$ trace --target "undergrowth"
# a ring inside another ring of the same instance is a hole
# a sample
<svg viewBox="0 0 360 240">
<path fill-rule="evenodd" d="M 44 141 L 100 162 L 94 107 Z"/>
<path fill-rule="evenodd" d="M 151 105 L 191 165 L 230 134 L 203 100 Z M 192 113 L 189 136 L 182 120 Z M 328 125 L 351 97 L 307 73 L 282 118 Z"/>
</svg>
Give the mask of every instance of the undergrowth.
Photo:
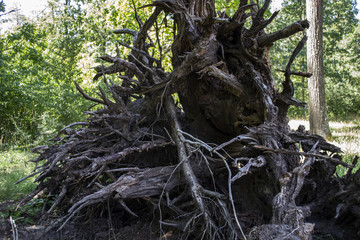
<svg viewBox="0 0 360 240">
<path fill-rule="evenodd" d="M 348 163 L 352 163 L 356 155 L 360 157 L 360 121 L 356 121 L 351 123 L 344 123 L 341 125 L 331 127 L 331 129 L 334 141 L 333 140 L 334 144 L 340 147 L 344 153 L 343 156 L 343 161 Z M 341 176 L 347 172 L 347 169 L 342 166 L 338 166 L 337 171 L 338 175 Z M 360 161 L 358 161 L 355 167 L 352 172 L 355 172 L 360 166 Z"/>
<path fill-rule="evenodd" d="M 19 199 L 28 194 L 37 186 L 33 181 L 35 179 L 31 178 L 27 180 L 18 184 L 15 184 L 18 180 L 30 174 L 34 168 L 34 164 L 28 161 L 36 156 L 28 150 L 21 150 L 9 149 L 7 150 L 0 151 L 0 203 L 10 199 L 15 200 Z"/>
<path fill-rule="evenodd" d="M 331 143 L 341 148 L 343 152 L 342 157 L 343 161 L 353 164 L 352 163 L 356 155 L 360 157 L 360 119 L 355 119 L 351 121 L 339 121 L 335 122 L 331 120 L 329 124 L 332 135 L 333 140 Z M 299 124 L 301 124 L 305 126 L 308 131 L 308 121 L 300 120 L 291 120 L 290 125 L 291 129 L 296 130 Z M 337 172 L 338 176 L 342 176 L 349 170 L 342 166 L 337 166 Z M 355 172 L 360 166 L 360 158 L 359 160 L 352 172 Z"/>
<path fill-rule="evenodd" d="M 7 219 L 11 218 L 18 223 L 25 224 L 33 224 L 35 223 L 34 219 L 38 218 L 44 204 L 45 200 L 41 198 L 37 198 L 32 200 L 24 205 L 20 207 L 16 204 L 10 204 L 5 208 L 0 210 L 0 217 Z"/>
</svg>

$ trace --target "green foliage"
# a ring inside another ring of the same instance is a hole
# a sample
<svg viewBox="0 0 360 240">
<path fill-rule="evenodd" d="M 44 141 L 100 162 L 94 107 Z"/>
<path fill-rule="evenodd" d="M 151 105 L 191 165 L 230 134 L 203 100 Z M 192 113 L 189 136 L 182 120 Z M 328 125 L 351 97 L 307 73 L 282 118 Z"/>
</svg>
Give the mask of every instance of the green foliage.
<svg viewBox="0 0 360 240">
<path fill-rule="evenodd" d="M 7 202 L 10 204 L 5 210 L 3 208 L 0 213 L 0 217 L 7 219 L 11 216 L 17 223 L 26 224 L 34 224 L 34 218 L 38 217 L 44 205 L 51 206 L 54 202 L 56 196 L 39 196 L 24 205 L 20 207 L 15 204 L 16 201 L 23 198 L 32 192 L 33 192 L 37 185 L 34 181 L 36 177 L 31 177 L 18 184 L 14 184 L 19 180 L 31 174 L 35 164 L 28 161 L 36 156 L 34 154 L 28 151 L 12 149 L 4 151 L 0 151 L 0 203 Z M 10 200 L 15 201 L 12 205 Z"/>
<path fill-rule="evenodd" d="M 35 198 L 30 201 L 23 206 L 19 207 L 15 205 L 9 205 L 6 209 L 6 211 L 0 213 L 0 217 L 7 219 L 11 217 L 18 223 L 24 224 L 27 225 L 33 224 L 35 223 L 34 218 L 38 217 L 41 211 L 44 204 L 45 204 L 45 200 L 41 198 Z"/>
<path fill-rule="evenodd" d="M 270 48 L 270 54 L 272 67 L 272 71 L 276 84 L 277 88 L 282 89 L 281 83 L 285 78 L 283 73 L 277 70 L 284 70 L 293 51 L 302 38 L 304 33 L 300 33 L 274 43 L 274 47 Z M 299 20 L 305 19 L 305 1 L 298 1 L 286 0 L 282 3 L 283 7 L 277 17 L 269 27 L 268 32 L 274 32 L 283 28 Z M 301 101 L 308 102 L 307 81 L 308 80 L 301 77 L 292 76 L 292 80 L 294 84 L 295 97 Z M 292 65 L 292 70 L 306 72 L 306 49 L 304 48 L 300 52 Z M 290 116 L 299 118 L 304 115 L 303 109 L 296 107 L 290 107 L 289 112 Z"/>
<path fill-rule="evenodd" d="M 325 78 L 326 98 L 328 110 L 328 116 L 332 118 L 347 118 L 354 115 L 359 114 L 359 95 L 358 90 L 360 85 L 360 81 L 358 73 L 359 59 L 357 53 L 360 46 L 358 31 L 358 21 L 355 17 L 357 13 L 356 5 L 356 1 L 352 0 L 342 0 L 336 1 L 330 0 L 324 2 L 324 23 L 323 27 L 324 37 L 324 56 Z M 284 69 L 293 50 L 302 37 L 301 33 L 289 38 L 275 43 L 270 52 L 273 75 L 279 87 L 284 78 L 283 74 L 275 69 Z M 270 31 L 275 31 L 301 19 L 305 19 L 306 11 L 305 1 L 284 0 L 283 4 L 283 8 L 278 16 L 270 27 Z M 293 77 L 295 92 L 295 97 L 300 100 L 307 102 L 307 80 L 306 78 L 303 85 L 303 79 L 298 77 Z M 299 71 L 306 71 L 306 49 L 303 49 L 300 53 L 292 66 L 292 70 Z M 303 114 L 301 109 L 295 108 L 291 108 L 288 113 L 293 117 L 299 117 Z"/>
<path fill-rule="evenodd" d="M 151 2 L 151 0 L 134 1 L 130 0 L 124 1 L 80 0 L 66 1 L 66 4 L 59 0 L 49 2 L 49 12 L 44 14 L 34 22 L 28 21 L 14 29 L 11 33 L 0 38 L 0 136 L 1 142 L 9 146 L 16 145 L 25 145 L 46 140 L 62 127 L 72 122 L 81 120 L 83 112 L 89 107 L 89 103 L 83 99 L 74 87 L 73 81 L 80 83 L 84 90 L 91 93 L 99 83 L 91 81 L 94 73 L 90 69 L 98 64 L 97 56 L 102 56 L 106 54 L 113 55 L 119 54 L 119 57 L 126 58 L 129 49 L 119 46 L 119 42 L 131 45 L 133 37 L 129 35 L 118 35 L 112 34 L 113 30 L 125 28 L 136 30 L 152 13 L 152 8 L 137 9 L 143 5 Z M 172 35 L 172 19 L 163 14 L 163 20 L 158 22 L 159 33 L 157 36 L 154 28 L 150 33 L 148 43 L 156 46 L 161 45 L 162 51 L 151 51 L 152 56 L 164 60 L 164 69 L 169 70 L 171 65 L 170 39 Z M 134 7 L 139 17 L 135 21 Z"/>
<path fill-rule="evenodd" d="M 34 23 L 26 22 L 6 36 L 1 36 L 0 42 L 0 137 L 5 144 L 12 145 L 23 145 L 31 143 L 44 131 L 53 133 L 71 122 L 79 120 L 87 105 L 74 88 L 73 80 L 82 82 L 81 73 L 78 66 L 78 55 L 82 47 L 81 41 L 77 36 L 77 32 L 72 32 L 68 29 L 67 34 L 58 34 L 66 29 L 66 24 L 59 19 L 53 19 L 54 21 Z M 52 125 L 40 125 L 46 117 L 50 123 L 51 121 Z"/>
<path fill-rule="evenodd" d="M 33 181 L 35 179 L 31 178 L 19 184 L 15 184 L 18 180 L 30 174 L 34 166 L 34 164 L 27 162 L 35 155 L 27 151 L 10 149 L 6 151 L 0 151 L 0 202 L 11 199 L 17 199 L 22 197 L 33 191 L 36 185 Z"/>
<path fill-rule="evenodd" d="M 328 85 L 326 89 L 326 94 L 331 97 L 327 98 L 328 113 L 329 117 L 334 118 L 350 119 L 352 117 L 356 115 L 360 115 L 360 99 L 359 84 L 354 85 L 346 81 L 341 81 L 343 82 L 333 83 Z"/>
<path fill-rule="evenodd" d="M 5 10 L 5 5 L 3 1 L 4 0 L 1 0 L 0 3 L 0 12 L 4 12 Z"/>
<path fill-rule="evenodd" d="M 126 58 L 130 50 L 119 43 L 132 44 L 133 36 L 126 34 L 112 34 L 113 30 L 125 28 L 135 30 L 152 14 L 153 7 L 138 8 L 151 2 L 151 0 L 132 1 L 78 0 L 66 1 L 57 0 L 49 2 L 49 10 L 33 21 L 28 20 L 6 35 L 0 36 L 0 142 L 10 145 L 27 145 L 31 143 L 45 141 L 66 124 L 83 119 L 82 112 L 89 108 L 89 104 L 76 91 L 73 81 L 77 81 L 90 95 L 100 83 L 91 81 L 95 72 L 90 69 L 99 64 L 98 56 L 118 54 L 122 58 Z M 358 114 L 360 103 L 358 96 L 359 82 L 360 28 L 355 17 L 355 0 L 325 1 L 324 37 L 326 86 L 329 116 L 334 117 Z M 149 33 L 148 43 L 150 47 L 149 52 L 153 57 L 163 60 L 162 68 L 171 72 L 171 43 L 173 39 L 173 18 L 163 13 L 157 23 L 158 33 L 154 26 Z M 275 69 L 284 69 L 293 50 L 302 36 L 299 34 L 289 39 L 277 42 L 271 49 L 273 75 L 279 87 L 284 76 Z M 272 32 L 305 17 L 305 6 L 304 1 L 285 0 L 283 9 L 267 31 Z M 294 77 L 295 97 L 301 100 L 307 101 L 307 80 Z M 215 0 L 217 11 L 224 11 L 231 17 L 240 1 Z M 293 64 L 293 70 L 306 71 L 306 55 L 304 49 Z M 293 116 L 302 116 L 302 109 L 291 108 L 289 113 Z M 4 11 L 4 2 L 0 1 L 0 11 Z M 266 17 L 271 16 L 268 10 Z"/>
<path fill-rule="evenodd" d="M 351 123 L 349 124 L 344 123 L 340 123 L 336 126 L 331 127 L 332 134 L 334 139 L 334 143 L 340 147 L 344 153 L 343 157 L 343 161 L 352 164 L 355 156 L 360 156 L 360 121 L 352 119 Z M 342 166 L 337 166 L 337 175 L 342 176 L 349 170 Z M 354 169 L 352 169 L 352 173 L 355 173 L 360 167 L 360 161 L 358 161 Z"/>
<path fill-rule="evenodd" d="M 215 1 L 216 10 L 218 11 L 227 12 L 225 13 L 229 16 L 232 16 L 235 12 L 237 9 L 239 5 L 240 0 L 229 1 L 231 0 L 219 0 Z"/>
</svg>

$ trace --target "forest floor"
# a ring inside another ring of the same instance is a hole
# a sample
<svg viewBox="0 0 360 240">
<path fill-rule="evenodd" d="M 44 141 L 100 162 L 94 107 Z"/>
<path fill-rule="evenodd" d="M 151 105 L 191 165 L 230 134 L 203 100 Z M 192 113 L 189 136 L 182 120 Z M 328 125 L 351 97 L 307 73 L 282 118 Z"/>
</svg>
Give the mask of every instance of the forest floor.
<svg viewBox="0 0 360 240">
<path fill-rule="evenodd" d="M 351 163 L 355 155 L 360 156 L 360 120 L 359 119 L 352 121 L 330 121 L 329 124 L 332 135 L 332 139 L 331 143 L 341 148 L 343 152 L 343 160 L 349 163 Z M 309 128 L 309 122 L 305 120 L 298 119 L 289 121 L 290 128 L 295 131 L 299 125 L 303 125 L 308 132 Z M 337 173 L 340 177 L 346 172 L 346 168 L 342 166 L 338 166 Z M 360 167 L 360 163 L 359 162 L 353 171 L 356 171 Z"/>
<path fill-rule="evenodd" d="M 33 165 L 27 162 L 35 155 L 26 150 L 18 150 L 12 149 L 5 151 L 0 151 L 0 240 L 15 239 L 25 240 L 40 239 L 136 239 L 157 239 L 162 238 L 171 239 L 172 232 L 165 232 L 161 234 L 157 230 L 156 222 L 150 225 L 147 223 L 152 221 L 152 215 L 147 219 L 136 219 L 132 218 L 131 222 L 125 222 L 125 216 L 114 216 L 109 220 L 108 216 L 101 219 L 96 219 L 91 223 L 68 224 L 61 232 L 57 232 L 56 229 L 47 229 L 52 220 L 40 225 L 37 224 L 41 216 L 40 215 L 44 202 L 41 197 L 35 199 L 20 208 L 16 205 L 22 197 L 27 195 L 37 186 L 32 182 L 34 178 L 17 185 L 14 183 L 31 172 Z M 360 155 L 360 121 L 356 120 L 351 122 L 330 122 L 330 126 L 333 139 L 332 143 L 340 147 L 344 152 L 343 157 L 344 161 L 351 162 L 355 155 Z M 301 120 L 291 120 L 289 124 L 292 130 L 296 130 L 300 124 L 305 126 L 306 130 L 310 129 L 307 121 Z M 343 167 L 338 167 L 337 173 L 340 177 L 347 170 Z M 14 238 L 17 229 L 18 238 Z M 356 169 L 360 167 L 358 162 Z M 13 219 L 12 225 L 10 219 Z"/>
</svg>

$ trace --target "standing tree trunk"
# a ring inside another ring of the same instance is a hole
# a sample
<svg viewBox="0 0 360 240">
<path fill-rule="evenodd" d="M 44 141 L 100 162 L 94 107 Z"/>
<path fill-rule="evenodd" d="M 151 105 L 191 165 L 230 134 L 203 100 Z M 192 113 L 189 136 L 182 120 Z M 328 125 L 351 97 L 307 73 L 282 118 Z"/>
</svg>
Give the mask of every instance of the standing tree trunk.
<svg viewBox="0 0 360 240">
<path fill-rule="evenodd" d="M 323 31 L 322 27 L 323 23 L 323 0 L 306 0 L 306 14 L 311 26 L 308 31 L 307 58 L 308 72 L 312 73 L 312 75 L 308 81 L 309 103 L 309 116 L 311 133 L 319 135 L 326 138 L 331 138 L 331 134 L 327 118 L 325 99 L 324 74 L 323 57 Z"/>
</svg>

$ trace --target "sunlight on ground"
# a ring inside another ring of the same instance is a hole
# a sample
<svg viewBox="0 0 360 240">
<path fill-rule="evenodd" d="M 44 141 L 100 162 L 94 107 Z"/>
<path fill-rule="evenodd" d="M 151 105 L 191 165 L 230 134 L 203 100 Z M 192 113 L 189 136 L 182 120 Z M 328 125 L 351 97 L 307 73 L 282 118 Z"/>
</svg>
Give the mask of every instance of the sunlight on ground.
<svg viewBox="0 0 360 240">
<path fill-rule="evenodd" d="M 299 125 L 301 125 L 305 126 L 305 128 L 308 132 L 309 128 L 309 123 L 308 121 L 300 120 L 290 120 L 289 123 L 290 128 L 293 130 L 297 130 Z"/>
<path fill-rule="evenodd" d="M 345 155 L 360 155 L 360 125 L 352 123 L 346 122 L 329 122 L 330 127 L 332 135 L 334 139 L 331 143 L 341 148 Z M 299 125 L 304 125 L 307 131 L 309 128 L 309 122 L 304 120 L 291 120 L 289 123 L 291 129 L 296 130 Z"/>
<path fill-rule="evenodd" d="M 308 129 L 309 131 L 309 122 L 305 120 L 291 120 L 290 119 L 289 124 L 292 130 L 296 130 L 297 129 L 299 125 L 304 125 L 307 131 Z M 350 127 L 355 127 L 356 125 L 352 123 L 340 122 L 330 122 L 329 124 L 331 129 L 333 130 L 336 129 L 340 129 Z"/>
</svg>

